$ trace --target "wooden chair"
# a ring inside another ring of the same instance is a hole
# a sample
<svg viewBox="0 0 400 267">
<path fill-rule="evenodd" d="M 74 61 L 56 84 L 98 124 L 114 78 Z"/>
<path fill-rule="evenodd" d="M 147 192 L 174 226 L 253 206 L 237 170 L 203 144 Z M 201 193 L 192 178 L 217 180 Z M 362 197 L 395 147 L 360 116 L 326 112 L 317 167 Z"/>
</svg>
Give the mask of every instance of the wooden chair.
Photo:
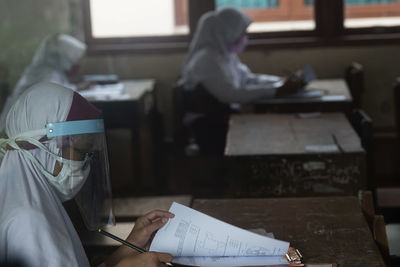
<svg viewBox="0 0 400 267">
<path fill-rule="evenodd" d="M 374 190 L 376 186 L 374 175 L 375 170 L 374 167 L 374 154 L 373 131 L 373 127 L 372 120 L 363 110 L 357 109 L 352 112 L 350 119 L 352 126 L 359 136 L 361 140 L 361 144 L 366 152 L 367 178 L 367 188 L 370 190 Z"/>
<path fill-rule="evenodd" d="M 395 125 L 397 136 L 396 140 L 397 142 L 396 151 L 398 155 L 400 151 L 400 102 L 400 77 L 396 77 L 395 83 L 393 87 L 394 109 Z M 395 164 L 396 162 L 398 167 L 400 164 L 400 160 L 396 158 Z M 399 166 L 395 171 L 398 176 L 400 170 Z"/>
<path fill-rule="evenodd" d="M 357 62 L 353 62 L 346 68 L 345 73 L 345 79 L 350 90 L 353 100 L 353 107 L 356 108 L 361 108 L 362 106 L 362 96 L 364 92 L 364 73 L 363 66 Z"/>
<path fill-rule="evenodd" d="M 229 114 L 232 112 L 229 105 L 220 102 L 213 96 L 200 84 L 194 90 L 184 90 L 183 86 L 179 85 L 173 89 L 174 121 L 174 143 L 178 145 L 182 150 L 182 146 L 186 154 L 194 154 L 190 151 L 198 147 L 198 154 L 213 155 L 217 155 L 222 156 L 225 143 L 224 138 L 226 134 Z M 201 114 L 201 117 L 185 125 L 183 122 L 186 113 Z M 217 147 L 221 149 L 214 149 Z"/>
<path fill-rule="evenodd" d="M 374 224 L 375 210 L 373 195 L 371 191 L 361 190 L 360 190 L 358 194 L 358 196 L 360 203 L 361 210 L 364 216 L 371 231 L 373 231 Z"/>
<path fill-rule="evenodd" d="M 373 236 L 376 243 L 378 247 L 385 262 L 386 266 L 391 266 L 390 261 L 391 263 L 391 259 L 390 257 L 388 240 L 386 230 L 386 228 L 383 215 L 376 215 L 374 216 L 373 227 Z"/>
<path fill-rule="evenodd" d="M 189 91 L 184 90 L 183 86 L 177 84 L 173 89 L 173 137 L 170 141 L 168 152 L 169 168 L 169 184 L 170 192 L 174 194 L 191 194 L 197 197 L 209 197 L 222 196 L 227 187 L 225 180 L 227 169 L 223 155 L 223 150 L 226 142 L 222 143 L 222 152 L 218 153 L 211 152 L 207 153 L 201 144 L 213 144 L 211 139 L 203 138 L 204 143 L 198 142 L 196 128 L 203 125 L 196 122 L 192 129 L 193 123 L 184 122 L 185 114 L 189 113 L 202 114 L 202 118 L 206 118 L 210 114 L 219 114 L 225 112 L 230 107 L 221 105 L 203 88 L 199 85 L 195 90 Z M 210 127 L 204 128 L 212 136 L 216 128 Z"/>
<path fill-rule="evenodd" d="M 172 90 L 173 115 L 173 133 L 172 140 L 169 141 L 171 149 L 170 150 L 176 155 L 185 155 L 187 151 L 186 146 L 192 144 L 194 139 L 192 134 L 189 128 L 184 125 L 185 106 L 184 99 L 184 89 L 181 84 L 177 84 Z M 193 147 L 194 150 L 189 152 L 190 155 L 198 154 Z"/>
<path fill-rule="evenodd" d="M 393 90 L 394 103 L 395 119 L 396 127 L 398 135 L 399 137 L 400 135 L 400 77 L 398 77 L 395 82 Z"/>
<path fill-rule="evenodd" d="M 373 195 L 371 191 L 366 191 L 360 190 L 358 196 L 360 203 L 361 210 L 370 229 L 376 244 L 380 251 L 385 262 L 386 266 L 390 266 L 390 260 L 389 247 L 388 240 L 386 232 L 386 228 L 383 215 L 379 215 L 375 214 L 375 208 Z"/>
</svg>

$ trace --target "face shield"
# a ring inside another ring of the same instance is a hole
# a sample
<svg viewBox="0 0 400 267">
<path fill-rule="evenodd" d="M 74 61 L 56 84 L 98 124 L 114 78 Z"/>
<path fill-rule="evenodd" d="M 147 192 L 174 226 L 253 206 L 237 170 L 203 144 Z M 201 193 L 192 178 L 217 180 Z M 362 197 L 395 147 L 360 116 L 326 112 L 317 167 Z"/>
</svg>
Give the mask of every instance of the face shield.
<svg viewBox="0 0 400 267">
<path fill-rule="evenodd" d="M 96 230 L 100 227 L 115 225 L 115 220 L 112 205 L 112 199 L 107 148 L 105 137 L 103 120 L 97 119 L 95 120 L 90 120 L 70 121 L 54 123 L 50 123 L 46 125 L 46 132 L 48 140 L 55 140 L 58 152 L 57 160 L 55 167 L 54 175 L 50 182 L 63 202 L 74 197 L 86 226 L 90 230 Z"/>
</svg>

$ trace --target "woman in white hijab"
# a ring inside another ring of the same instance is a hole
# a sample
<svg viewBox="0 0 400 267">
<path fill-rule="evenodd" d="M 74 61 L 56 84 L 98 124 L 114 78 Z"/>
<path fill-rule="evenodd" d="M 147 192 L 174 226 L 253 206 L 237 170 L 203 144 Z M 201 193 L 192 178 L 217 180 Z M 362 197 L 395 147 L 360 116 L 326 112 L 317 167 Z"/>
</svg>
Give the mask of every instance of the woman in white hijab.
<svg viewBox="0 0 400 267">
<path fill-rule="evenodd" d="M 247 103 L 261 98 L 272 97 L 278 94 L 283 94 L 293 92 L 300 88 L 303 84 L 301 80 L 294 81 L 290 79 L 285 81 L 277 76 L 262 74 L 255 74 L 251 72 L 247 66 L 241 63 L 237 55 L 245 49 L 247 42 L 246 30 L 252 21 L 248 16 L 236 9 L 232 8 L 224 8 L 217 11 L 212 11 L 208 12 L 201 17 L 192 41 L 190 45 L 188 57 L 184 66 L 182 76 L 184 86 L 186 90 L 194 90 L 199 83 L 212 95 L 222 103 L 228 104 L 233 103 Z"/>
<path fill-rule="evenodd" d="M 69 35 L 63 34 L 56 34 L 47 37 L 41 44 L 35 53 L 31 63 L 24 71 L 11 94 L 7 99 L 2 110 L 0 117 L 0 132 L 4 131 L 5 122 L 5 118 L 11 106 L 14 102 L 26 89 L 39 82 L 53 82 L 75 90 L 80 89 L 84 89 L 90 84 L 80 84 L 78 87 L 74 84 L 70 83 L 69 76 L 74 74 L 77 69 L 78 63 L 84 55 L 86 51 L 86 45 L 77 39 Z"/>
<path fill-rule="evenodd" d="M 200 149 L 205 154 L 212 154 L 223 155 L 229 116 L 234 110 L 234 104 L 248 103 L 261 98 L 268 98 L 277 95 L 295 92 L 303 86 L 303 79 L 289 79 L 285 80 L 277 76 L 262 74 L 253 74 L 248 67 L 241 62 L 237 54 L 245 50 L 247 42 L 246 29 L 252 21 L 247 15 L 234 8 L 224 8 L 217 11 L 211 11 L 204 14 L 200 19 L 189 49 L 188 56 L 183 68 L 181 81 L 185 90 L 183 94 L 185 114 L 183 123 L 188 127 Z"/>
<path fill-rule="evenodd" d="M 16 260 L 29 267 L 48 266 L 90 266 L 76 231 L 61 202 L 77 197 L 78 191 L 86 187 L 88 175 L 80 181 L 76 180 L 88 164 L 80 165 L 80 159 L 65 156 L 64 151 L 71 151 L 70 155 L 85 154 L 79 147 L 62 146 L 63 151 L 60 150 L 60 139 L 48 135 L 55 132 L 48 126 L 52 124 L 70 125 L 80 122 L 94 121 L 98 123 L 101 113 L 81 96 L 72 90 L 53 83 L 39 83 L 27 90 L 19 97 L 11 108 L 6 121 L 6 133 L 9 139 L 0 139 L 0 152 L 4 157 L 0 167 L 0 262 L 10 263 Z M 153 211 L 138 220 L 127 240 L 143 248 L 147 246 L 152 234 L 174 216 L 167 211 Z M 173 259 L 169 254 L 157 253 L 145 253 L 139 254 L 127 247 L 121 247 L 106 261 L 105 266 L 139 266 L 143 263 L 153 266 L 161 266 L 163 262 L 169 262 Z M 91 163 L 96 159 L 89 159 L 91 171 L 96 171 Z M 75 134 L 75 138 L 81 137 L 80 141 L 83 145 L 81 134 Z M 96 177 L 93 181 L 105 186 Z M 101 122 L 97 127 L 104 130 Z M 112 208 L 106 213 L 112 215 Z M 73 172 L 64 171 L 74 168 Z M 101 143 L 96 143 L 99 149 Z"/>
</svg>

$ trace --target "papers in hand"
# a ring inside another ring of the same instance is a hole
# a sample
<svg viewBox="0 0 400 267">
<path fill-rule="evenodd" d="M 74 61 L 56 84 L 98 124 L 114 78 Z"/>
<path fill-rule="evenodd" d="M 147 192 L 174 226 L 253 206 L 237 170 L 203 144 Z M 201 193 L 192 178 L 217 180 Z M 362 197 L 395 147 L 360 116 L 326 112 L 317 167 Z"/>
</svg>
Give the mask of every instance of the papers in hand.
<svg viewBox="0 0 400 267">
<path fill-rule="evenodd" d="M 284 258 L 285 253 L 288 251 L 289 243 L 260 235 L 237 227 L 224 222 L 182 205 L 174 202 L 171 206 L 170 211 L 175 214 L 174 218 L 170 219 L 168 223 L 159 230 L 155 236 L 150 247 L 150 251 L 165 252 L 173 255 L 175 263 L 194 266 L 251 266 L 286 264 L 288 263 Z"/>
<path fill-rule="evenodd" d="M 306 64 L 301 71 L 301 76 L 302 76 L 304 81 L 306 84 L 313 80 L 315 80 L 317 76 L 316 75 L 314 71 L 311 66 L 312 65 Z"/>
</svg>

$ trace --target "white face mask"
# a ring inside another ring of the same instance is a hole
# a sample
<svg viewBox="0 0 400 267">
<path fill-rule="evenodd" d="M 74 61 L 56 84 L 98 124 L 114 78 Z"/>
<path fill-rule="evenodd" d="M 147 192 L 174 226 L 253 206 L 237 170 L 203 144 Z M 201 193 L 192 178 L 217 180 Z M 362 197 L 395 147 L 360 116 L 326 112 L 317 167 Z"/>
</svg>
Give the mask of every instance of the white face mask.
<svg viewBox="0 0 400 267">
<path fill-rule="evenodd" d="M 24 153 L 47 179 L 50 184 L 55 190 L 61 201 L 66 201 L 75 197 L 84 184 L 90 172 L 90 164 L 91 160 L 88 154 L 83 161 L 76 161 L 63 158 L 58 155 L 59 149 L 53 147 L 52 151 L 56 151 L 55 153 L 49 150 L 50 149 L 37 140 L 30 136 L 42 136 L 47 134 L 46 129 L 40 129 L 23 133 L 12 138 L 3 140 L 4 144 L 0 143 L 0 154 L 4 154 L 5 150 L 1 148 L 5 144 Z M 29 151 L 19 147 L 16 141 L 27 141 L 56 159 L 59 162 L 63 164 L 60 173 L 56 176 L 53 175 L 53 171 L 49 172 Z"/>
<path fill-rule="evenodd" d="M 76 195 L 82 187 L 86 180 L 89 174 L 90 170 L 90 161 L 87 155 L 83 161 L 77 161 L 69 160 L 62 158 L 57 159 L 62 162 L 63 165 L 61 170 L 57 176 L 50 177 L 46 175 L 47 179 L 52 186 L 52 187 L 56 189 L 56 192 L 62 202 L 69 200 L 76 196 Z"/>
</svg>

